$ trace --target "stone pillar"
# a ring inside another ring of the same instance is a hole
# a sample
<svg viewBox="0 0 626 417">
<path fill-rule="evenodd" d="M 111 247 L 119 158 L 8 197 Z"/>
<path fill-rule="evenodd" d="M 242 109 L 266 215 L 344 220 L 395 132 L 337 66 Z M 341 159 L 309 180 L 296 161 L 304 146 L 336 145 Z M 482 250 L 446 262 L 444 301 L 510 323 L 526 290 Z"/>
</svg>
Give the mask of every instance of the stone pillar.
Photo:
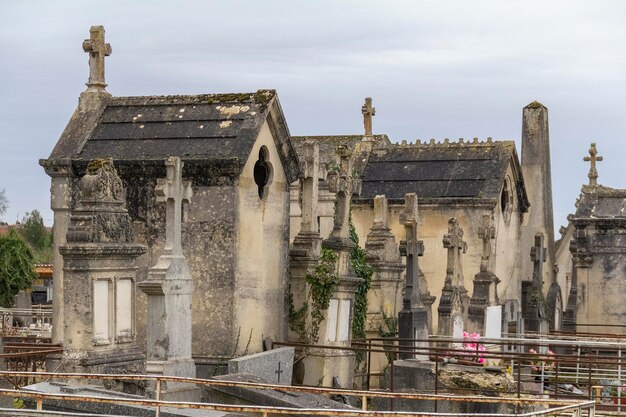
<svg viewBox="0 0 626 417">
<path fill-rule="evenodd" d="M 405 207 L 400 216 L 400 221 L 404 226 L 406 239 L 400 242 L 400 252 L 406 259 L 405 289 L 403 299 L 403 306 L 398 316 L 398 330 L 400 339 L 419 339 L 420 342 L 400 341 L 399 346 L 408 349 L 415 347 L 427 347 L 429 332 L 427 312 L 422 302 L 422 294 L 420 287 L 418 257 L 423 255 L 424 249 L 423 242 L 418 239 L 418 228 L 419 224 L 417 194 L 413 193 L 405 194 Z M 422 351 L 415 354 L 409 353 L 401 353 L 399 358 L 406 359 L 414 358 L 422 360 L 427 357 Z"/>
<path fill-rule="evenodd" d="M 390 330 L 385 322 L 383 315 L 395 321 L 402 304 L 402 279 L 401 274 L 404 269 L 394 236 L 390 231 L 388 220 L 388 204 L 385 195 L 379 195 L 374 198 L 374 222 L 365 244 L 366 258 L 373 270 L 370 288 L 368 292 L 368 308 L 366 326 L 366 331 L 368 338 L 380 338 L 379 329 L 386 331 Z M 370 372 L 382 372 L 389 363 L 384 353 L 372 353 L 370 359 Z M 371 387 L 376 386 L 370 382 Z"/>
<path fill-rule="evenodd" d="M 439 335 L 454 337 L 456 339 L 461 338 L 465 325 L 469 300 L 465 286 L 462 268 L 462 255 L 467 251 L 467 244 L 463 239 L 463 229 L 459 226 L 456 218 L 450 218 L 448 222 L 448 234 L 444 234 L 443 241 L 444 248 L 448 249 L 446 276 L 438 310 L 439 321 L 438 326 L 438 331 Z"/>
<path fill-rule="evenodd" d="M 54 214 L 53 241 L 53 292 L 52 315 L 52 342 L 56 344 L 62 344 L 64 339 L 63 334 L 64 311 L 63 286 L 64 281 L 63 266 L 63 258 L 60 253 L 59 248 L 66 243 L 66 237 L 70 219 L 70 213 L 72 206 L 72 180 L 73 172 L 70 162 L 56 163 L 41 159 L 40 164 L 45 170 L 46 174 L 51 177 L 51 208 Z M 54 369 L 52 365 L 50 369 Z"/>
<path fill-rule="evenodd" d="M 592 255 L 590 238 L 586 229 L 588 224 L 583 221 L 574 224 L 575 228 L 570 245 L 570 251 L 572 255 L 572 275 L 570 291 L 568 297 L 566 309 L 564 316 L 563 326 L 564 330 L 575 332 L 577 328 L 579 308 L 579 296 L 578 292 L 579 278 L 579 272 L 586 276 L 593 263 L 593 253 Z"/>
<path fill-rule="evenodd" d="M 542 233 L 537 233 L 535 237 L 535 243 L 530 252 L 530 257 L 533 263 L 533 280 L 523 282 L 522 291 L 522 314 L 525 322 L 524 327 L 526 331 L 535 332 L 539 332 L 548 329 L 543 325 L 546 320 L 545 309 L 545 298 L 543 292 L 543 265 L 546 261 L 547 250 L 544 246 L 544 237 Z"/>
<path fill-rule="evenodd" d="M 339 283 L 330 301 L 329 308 L 324 311 L 324 317 L 319 330 L 319 342 L 325 345 L 337 346 L 337 350 L 310 350 L 308 356 L 304 359 L 305 367 L 304 384 L 318 385 L 321 380 L 321 385 L 327 386 L 336 385 L 343 387 L 352 387 L 354 376 L 354 353 L 340 348 L 351 346 L 352 330 L 352 320 L 356 287 L 362 280 L 354 275 L 351 270 L 349 261 L 351 253 L 355 246 L 349 237 L 349 231 L 350 207 L 352 194 L 358 194 L 360 187 L 359 179 L 353 177 L 353 160 L 350 150 L 345 146 L 341 146 L 336 149 L 339 157 L 339 170 L 329 174 L 328 182 L 330 191 L 336 193 L 336 200 L 333 230 L 329 239 L 323 241 L 322 246 L 335 252 L 337 256 L 336 267 L 336 274 L 339 278 Z"/>
<path fill-rule="evenodd" d="M 135 308 L 136 258 L 147 250 L 144 246 L 132 243 L 132 234 L 129 216 L 125 207 L 125 192 L 111 160 L 95 160 L 89 163 L 86 175 L 80 180 L 80 197 L 75 209 L 71 213 L 65 243 L 58 248 L 63 259 L 62 301 L 64 338 L 63 343 L 63 370 L 70 372 L 107 373 L 142 373 L 144 369 L 144 357 L 135 343 Z M 104 384 L 108 388 L 114 388 L 110 385 Z"/>
<path fill-rule="evenodd" d="M 291 305 L 289 341 L 294 342 L 306 343 L 311 342 L 302 334 L 306 327 L 310 325 L 311 319 L 308 311 L 303 315 L 307 307 L 308 294 L 309 290 L 305 279 L 307 275 L 313 273 L 320 257 L 322 239 L 319 234 L 317 222 L 317 208 L 319 188 L 318 184 L 320 179 L 325 179 L 325 170 L 320 168 L 319 157 L 319 147 L 317 142 L 309 141 L 304 144 L 301 157 L 300 200 L 302 214 L 300 231 L 296 236 L 290 249 L 290 261 L 289 265 Z M 296 313 L 301 311 L 301 317 L 295 317 Z"/>
<path fill-rule="evenodd" d="M 492 249 L 491 242 L 495 237 L 495 228 L 493 218 L 493 213 L 489 211 L 484 211 L 482 215 L 483 224 L 479 229 L 478 234 L 483 242 L 483 246 L 481 258 L 480 271 L 475 276 L 473 282 L 474 286 L 472 295 L 468 309 L 468 331 L 472 332 L 476 332 L 484 336 L 487 323 L 485 321 L 487 308 L 499 305 L 499 301 L 497 291 L 497 285 L 501 280 L 493 273 L 492 256 Z M 501 326 L 500 322 L 496 325 Z"/>
<path fill-rule="evenodd" d="M 192 315 L 191 307 L 194 284 L 190 269 L 182 250 L 181 237 L 182 205 L 184 201 L 189 202 L 192 195 L 191 182 L 181 180 L 183 164 L 178 157 L 169 157 L 165 162 L 167 173 L 167 179 L 158 179 L 156 188 L 157 202 L 166 202 L 166 239 L 163 251 L 156 264 L 148 272 L 147 280 L 140 283 L 139 287 L 148 297 L 148 319 L 146 335 L 147 343 L 147 360 L 146 373 L 154 375 L 196 377 L 195 363 L 192 358 Z M 168 383 L 162 393 L 161 399 L 181 401 L 193 401 L 199 399 L 199 390 L 192 385 Z"/>
</svg>

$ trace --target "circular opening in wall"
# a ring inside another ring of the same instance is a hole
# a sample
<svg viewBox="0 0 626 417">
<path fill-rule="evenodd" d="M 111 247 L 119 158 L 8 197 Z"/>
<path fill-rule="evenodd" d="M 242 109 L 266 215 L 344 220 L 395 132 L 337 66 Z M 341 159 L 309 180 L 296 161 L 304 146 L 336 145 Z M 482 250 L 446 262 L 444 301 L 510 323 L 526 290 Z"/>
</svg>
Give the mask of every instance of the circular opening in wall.
<svg viewBox="0 0 626 417">
<path fill-rule="evenodd" d="M 264 198 L 267 193 L 267 186 L 271 183 L 272 175 L 272 166 L 269 160 L 269 154 L 268 149 L 263 145 L 259 151 L 258 159 L 254 166 L 254 170 L 253 174 L 254 180 L 258 188 L 258 194 L 260 199 L 264 199 Z"/>
</svg>

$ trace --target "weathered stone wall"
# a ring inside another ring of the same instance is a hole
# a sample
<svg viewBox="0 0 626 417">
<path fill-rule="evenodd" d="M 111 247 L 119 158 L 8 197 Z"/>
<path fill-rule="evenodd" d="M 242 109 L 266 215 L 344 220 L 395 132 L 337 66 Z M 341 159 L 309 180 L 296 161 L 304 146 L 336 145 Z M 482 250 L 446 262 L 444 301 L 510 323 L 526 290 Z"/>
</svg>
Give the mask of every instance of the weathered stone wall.
<svg viewBox="0 0 626 417">
<path fill-rule="evenodd" d="M 239 335 L 239 342 L 236 348 L 236 353 L 241 354 L 245 351 L 252 353 L 262 351 L 262 337 L 270 337 L 276 340 L 286 340 L 287 324 L 287 314 L 286 297 L 288 285 L 289 190 L 289 186 L 269 128 L 265 123 L 241 174 L 237 190 L 238 203 L 236 233 L 236 251 L 235 288 L 233 308 L 233 336 Z M 272 167 L 272 176 L 262 199 L 259 198 L 258 189 L 253 177 L 253 170 L 262 146 L 266 147 L 269 152 L 269 162 Z"/>
<path fill-rule="evenodd" d="M 624 333 L 624 329 L 617 327 L 586 327 L 579 324 L 590 324 L 623 325 L 626 319 L 626 305 L 623 300 L 626 289 L 626 239 L 623 230 L 611 229 L 599 231 L 592 226 L 587 226 L 587 233 L 591 240 L 590 245 L 592 249 L 593 261 L 588 268 L 579 267 L 577 271 L 578 291 L 578 302 L 576 320 L 579 325 L 576 330 L 580 332 L 593 332 Z"/>
<path fill-rule="evenodd" d="M 502 281 L 498 286 L 498 294 L 501 302 L 508 299 L 521 299 L 521 271 L 519 263 L 519 256 L 528 256 L 532 242 L 523 243 L 520 239 L 520 217 L 517 211 L 517 193 L 513 187 L 513 208 L 508 223 L 505 219 L 499 201 L 495 207 L 477 206 L 466 206 L 420 205 L 419 210 L 422 221 L 418 234 L 420 239 L 424 241 L 425 252 L 423 257 L 419 257 L 419 264 L 428 282 L 428 289 L 432 295 L 438 297 L 433 306 L 433 324 L 436 328 L 437 318 L 437 309 L 446 274 L 447 250 L 443 247 L 442 238 L 447 231 L 449 217 L 456 217 L 464 231 L 464 238 L 468 246 L 467 252 L 462 259 L 465 286 L 471 296 L 473 288 L 472 280 L 480 268 L 482 241 L 477 233 L 482 224 L 482 211 L 487 210 L 495 210 L 496 239 L 493 245 L 494 257 L 494 272 Z M 370 205 L 361 204 L 352 206 L 352 219 L 359 237 L 359 241 L 364 243 L 373 222 L 373 209 Z M 404 228 L 399 221 L 399 215 L 402 209 L 401 205 L 390 205 L 389 226 L 397 241 L 404 239 Z M 510 167 L 507 175 L 513 177 Z"/>
</svg>

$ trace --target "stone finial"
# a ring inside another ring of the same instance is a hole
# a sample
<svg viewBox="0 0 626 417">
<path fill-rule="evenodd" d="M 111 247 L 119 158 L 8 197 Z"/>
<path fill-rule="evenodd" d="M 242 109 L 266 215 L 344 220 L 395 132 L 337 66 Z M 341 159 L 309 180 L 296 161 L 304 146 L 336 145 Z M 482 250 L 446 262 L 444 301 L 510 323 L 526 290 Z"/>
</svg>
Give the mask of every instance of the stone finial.
<svg viewBox="0 0 626 417">
<path fill-rule="evenodd" d="M 193 194 L 191 182 L 182 180 L 182 174 L 183 162 L 177 157 L 169 157 L 165 162 L 167 170 L 167 178 L 163 179 L 157 179 L 157 185 L 155 189 L 157 202 L 166 202 L 166 240 L 164 250 L 165 254 L 178 255 L 182 255 L 181 233 L 182 211 L 182 206 L 183 202 L 189 202 Z"/>
<path fill-rule="evenodd" d="M 464 287 L 464 282 L 461 264 L 461 255 L 465 253 L 467 249 L 467 243 L 463 240 L 464 230 L 459 226 L 458 221 L 454 216 L 448 220 L 448 233 L 443 236 L 443 244 L 444 248 L 448 249 L 448 255 L 446 273 L 445 285 L 452 286 Z"/>
<path fill-rule="evenodd" d="M 300 182 L 300 197 L 302 214 L 301 229 L 301 233 L 318 233 L 317 217 L 318 195 L 318 181 L 320 177 L 319 146 L 317 142 L 313 141 L 308 141 L 304 143 L 301 159 L 303 167 Z"/>
<path fill-rule="evenodd" d="M 112 52 L 111 44 L 105 42 L 105 30 L 103 26 L 92 26 L 90 29 L 90 38 L 83 41 L 82 47 L 85 52 L 89 53 L 89 62 L 90 72 L 89 79 L 87 83 L 88 89 L 87 91 L 104 91 L 107 85 L 105 82 L 105 57 L 110 55 Z"/>
<path fill-rule="evenodd" d="M 590 169 L 588 174 L 589 182 L 589 186 L 597 186 L 598 172 L 596 166 L 596 162 L 603 161 L 603 157 L 598 155 L 595 143 L 591 143 L 589 150 L 589 156 L 584 157 L 583 160 L 586 162 L 590 162 Z"/>
<path fill-rule="evenodd" d="M 351 198 L 356 188 L 358 188 L 358 181 L 355 182 L 353 178 L 353 161 L 352 154 L 349 148 L 343 144 L 336 148 L 336 153 L 339 158 L 339 170 L 328 174 L 328 185 L 330 191 L 337 194 L 336 201 L 334 221 L 334 226 L 330 237 L 339 238 L 349 238 L 349 221 Z"/>
<path fill-rule="evenodd" d="M 375 109 L 372 105 L 372 97 L 367 97 L 363 106 L 362 107 L 362 111 L 364 122 L 364 126 L 365 136 L 372 136 L 372 117 L 375 116 Z"/>
<path fill-rule="evenodd" d="M 374 217 L 373 228 L 388 228 L 388 203 L 385 195 L 377 195 L 374 199 Z"/>
<path fill-rule="evenodd" d="M 79 187 L 80 195 L 75 210 L 71 213 L 66 240 L 72 243 L 82 242 L 103 243 L 127 243 L 132 241 L 132 231 L 130 225 L 130 220 L 126 207 L 126 199 L 123 184 L 114 166 L 111 158 L 93 160 L 89 162 L 86 174 L 81 178 Z"/>
<path fill-rule="evenodd" d="M 81 195 L 79 204 L 84 205 L 89 205 L 101 203 L 110 203 L 125 204 L 125 193 L 122 182 L 115 169 L 111 158 L 105 159 L 97 159 L 89 162 L 86 175 L 80 180 L 80 189 Z"/>
<path fill-rule="evenodd" d="M 492 213 L 488 211 L 484 211 L 482 215 L 483 224 L 478 230 L 478 234 L 479 238 L 483 241 L 483 247 L 481 257 L 480 271 L 484 272 L 488 271 L 489 266 L 489 262 L 491 254 L 491 240 L 495 239 L 495 228 L 493 220 Z"/>
</svg>

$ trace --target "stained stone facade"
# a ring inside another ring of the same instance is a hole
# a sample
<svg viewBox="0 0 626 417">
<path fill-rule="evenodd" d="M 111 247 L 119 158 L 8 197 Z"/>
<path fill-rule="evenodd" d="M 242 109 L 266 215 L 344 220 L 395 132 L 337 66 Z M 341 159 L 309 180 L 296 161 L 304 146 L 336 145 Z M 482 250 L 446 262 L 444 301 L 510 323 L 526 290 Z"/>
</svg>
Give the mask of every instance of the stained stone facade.
<svg viewBox="0 0 626 417">
<path fill-rule="evenodd" d="M 581 194 L 576 203 L 576 211 L 568 217 L 569 225 L 565 228 L 557 249 L 559 256 L 558 274 L 569 290 L 567 294 L 563 325 L 565 329 L 586 332 L 605 332 L 609 333 L 624 332 L 622 327 L 608 327 L 612 325 L 623 325 L 626 314 L 622 296 L 626 291 L 626 272 L 623 266 L 626 261 L 626 209 L 626 190 L 611 188 L 598 184 L 598 174 L 596 162 L 602 161 L 602 157 L 598 155 L 595 143 L 591 145 L 586 161 L 590 162 L 589 183 L 582 187 Z M 604 323 L 607 327 L 597 327 Z M 595 324 L 596 326 L 585 326 L 587 324 Z"/>
<path fill-rule="evenodd" d="M 70 215 L 65 244 L 58 247 L 63 260 L 63 269 L 66 280 L 63 287 L 64 313 L 63 330 L 66 337 L 62 361 L 65 370 L 71 372 L 110 373 L 140 373 L 145 371 L 144 354 L 137 343 L 135 314 L 136 306 L 137 258 L 146 252 L 146 247 L 134 243 L 130 220 L 126 206 L 126 192 L 110 158 L 90 161 L 86 174 L 79 180 L 77 188 L 77 202 Z"/>
<path fill-rule="evenodd" d="M 463 258 L 463 266 L 467 279 L 466 287 L 469 297 L 478 285 L 473 309 L 477 324 L 488 306 L 507 305 L 507 311 L 502 313 L 502 330 L 522 333 L 523 327 L 522 310 L 530 308 L 522 303 L 522 282 L 533 282 L 533 264 L 529 255 L 536 233 L 544 234 L 546 251 L 542 291 L 549 300 L 557 300 L 561 291 L 553 266 L 555 257 L 552 218 L 548 117 L 546 107 L 535 101 L 523 109 L 522 138 L 523 158 L 519 159 L 514 141 L 472 140 L 392 143 L 386 135 L 374 135 L 370 129 L 374 112 L 370 101 L 366 100 L 362 110 L 364 118 L 364 135 L 295 137 L 296 149 L 300 152 L 299 142 L 314 141 L 320 145 L 320 163 L 330 166 L 336 163 L 331 151 L 339 144 L 348 144 L 357 156 L 356 172 L 360 173 L 363 183 L 362 193 L 353 202 L 352 219 L 361 242 L 365 242 L 374 224 L 374 200 L 377 195 L 385 196 L 389 208 L 388 221 L 390 232 L 398 242 L 404 237 L 404 229 L 400 219 L 406 193 L 413 192 L 418 196 L 421 217 L 420 238 L 424 243 L 424 255 L 420 259 L 420 273 L 432 294 L 422 294 L 423 302 L 432 304 L 444 285 L 446 270 L 446 253 L 440 242 L 448 227 L 448 219 L 454 217 L 465 232 L 467 251 Z M 318 220 L 320 234 L 323 238 L 330 233 L 334 197 L 321 183 Z M 492 220 L 493 237 L 490 241 L 489 278 L 482 269 L 485 242 L 482 233 L 485 212 Z M 292 188 L 291 205 L 292 239 L 297 232 L 300 213 L 297 203 L 297 188 Z M 431 333 L 437 333 L 437 310 L 433 309 Z"/>
<path fill-rule="evenodd" d="M 195 289 L 191 297 L 192 313 L 192 352 L 201 375 L 225 364 L 226 359 L 245 352 L 261 352 L 263 337 L 285 340 L 287 333 L 288 242 L 289 236 L 289 184 L 298 178 L 299 166 L 277 95 L 271 89 L 241 94 L 209 94 L 185 96 L 114 97 L 105 90 L 104 73 L 104 57 L 112 52 L 104 41 L 104 29 L 95 26 L 84 48 L 90 55 L 90 79 L 87 90 L 81 94 L 78 107 L 49 157 L 40 162 L 52 179 L 51 205 L 54 212 L 54 244 L 55 266 L 62 264 L 59 248 L 65 244 L 72 213 L 79 207 L 80 180 L 87 173 L 89 160 L 112 157 L 126 195 L 129 223 L 136 243 L 146 247 L 146 253 L 135 260 L 137 283 L 146 280 L 149 270 L 163 253 L 166 232 L 164 203 L 159 202 L 154 192 L 158 179 L 166 176 L 165 159 L 177 155 L 184 163 L 182 177 L 191 183 L 194 197 L 182 210 L 181 244 L 188 261 Z M 54 284 L 55 291 L 53 339 L 65 346 L 75 341 L 67 332 L 73 319 L 66 319 L 68 300 L 63 300 L 75 278 L 59 267 L 55 267 Z M 138 290 L 135 294 L 135 342 L 144 350 L 146 345 L 146 296 Z"/>
</svg>

